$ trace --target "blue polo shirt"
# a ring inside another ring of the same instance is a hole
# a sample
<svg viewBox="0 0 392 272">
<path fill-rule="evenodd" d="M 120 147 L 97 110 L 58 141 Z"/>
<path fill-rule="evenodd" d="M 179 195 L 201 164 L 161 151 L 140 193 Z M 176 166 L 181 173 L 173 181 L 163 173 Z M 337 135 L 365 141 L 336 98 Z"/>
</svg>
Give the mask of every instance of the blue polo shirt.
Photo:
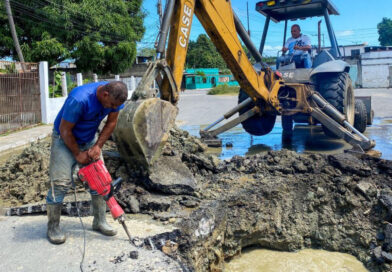
<svg viewBox="0 0 392 272">
<path fill-rule="evenodd" d="M 60 124 L 62 119 L 75 124 L 75 125 L 72 131 L 78 144 L 84 144 L 93 140 L 96 133 L 101 122 L 109 113 L 118 111 L 124 107 L 123 103 L 116 109 L 108 108 L 104 108 L 98 99 L 96 93 L 99 86 L 107 84 L 109 82 L 98 82 L 96 83 L 91 83 L 74 88 L 69 94 L 65 102 L 55 120 L 54 125 L 55 130 L 60 134 Z"/>
</svg>

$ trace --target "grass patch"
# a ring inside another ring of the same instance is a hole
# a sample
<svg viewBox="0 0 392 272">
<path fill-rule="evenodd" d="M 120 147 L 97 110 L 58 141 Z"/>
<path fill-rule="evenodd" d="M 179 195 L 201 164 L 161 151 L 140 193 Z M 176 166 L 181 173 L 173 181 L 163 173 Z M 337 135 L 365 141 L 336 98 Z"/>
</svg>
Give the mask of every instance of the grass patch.
<svg viewBox="0 0 392 272">
<path fill-rule="evenodd" d="M 239 92 L 240 87 L 238 86 L 230 86 L 226 84 L 222 85 L 220 85 L 211 89 L 207 94 L 210 95 L 229 95 L 227 94 L 233 95 L 237 95 Z"/>
</svg>

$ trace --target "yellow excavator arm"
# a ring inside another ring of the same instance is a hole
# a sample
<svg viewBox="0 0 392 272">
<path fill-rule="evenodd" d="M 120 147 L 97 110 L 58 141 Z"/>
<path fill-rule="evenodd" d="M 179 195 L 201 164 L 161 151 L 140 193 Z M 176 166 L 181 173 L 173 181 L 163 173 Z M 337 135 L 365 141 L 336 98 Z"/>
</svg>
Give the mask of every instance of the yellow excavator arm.
<svg viewBox="0 0 392 272">
<path fill-rule="evenodd" d="M 344 139 L 353 145 L 363 149 L 369 149 L 375 144 L 360 133 L 349 123 L 344 116 L 327 102 L 307 84 L 285 83 L 278 72 L 274 72 L 262 62 L 262 57 L 251 41 L 238 18 L 233 12 L 230 0 L 168 0 L 160 31 L 157 49 L 157 60 L 150 64 L 141 82 L 120 114 L 118 123 L 115 132 L 115 138 L 122 156 L 130 162 L 138 161 L 147 166 L 151 165 L 160 155 L 163 146 L 174 123 L 178 110 L 175 106 L 179 99 L 180 90 L 189 42 L 193 18 L 195 14 L 243 90 L 249 97 L 200 134 L 212 137 L 248 119 L 256 117 L 267 118 L 273 117 L 273 127 L 276 114 L 290 115 L 301 112 L 308 114 L 321 122 L 338 136 Z M 247 107 L 251 109 L 214 131 L 207 131 L 213 126 Z M 255 69 L 246 54 L 238 35 L 261 67 L 261 71 Z M 272 128 L 265 130 L 264 134 L 270 132 Z M 156 81 L 158 89 L 154 88 Z"/>
<path fill-rule="evenodd" d="M 179 94 L 179 87 L 181 84 L 189 41 L 193 17 L 194 13 L 199 20 L 236 79 L 240 84 L 242 89 L 251 97 L 255 100 L 260 99 L 272 102 L 271 104 L 279 108 L 279 102 L 270 97 L 271 90 L 275 83 L 279 85 L 283 84 L 282 80 L 272 77 L 273 81 L 269 87 L 266 86 L 265 76 L 265 72 L 257 72 L 253 67 L 245 52 L 237 34 L 233 12 L 230 1 L 222 0 L 176 0 L 174 4 L 174 12 L 170 26 L 170 34 L 165 58 L 169 67 L 170 67 L 178 89 L 173 92 L 169 91 L 169 85 L 167 80 L 165 80 L 161 90 L 161 97 L 166 100 L 170 101 L 172 92 L 177 102 Z"/>
</svg>

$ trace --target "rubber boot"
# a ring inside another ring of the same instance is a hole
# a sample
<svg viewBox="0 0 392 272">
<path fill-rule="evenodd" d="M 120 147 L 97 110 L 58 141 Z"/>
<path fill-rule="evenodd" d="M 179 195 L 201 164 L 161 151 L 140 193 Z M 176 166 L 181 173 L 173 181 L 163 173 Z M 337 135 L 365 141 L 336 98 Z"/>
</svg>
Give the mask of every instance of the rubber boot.
<svg viewBox="0 0 392 272">
<path fill-rule="evenodd" d="M 47 207 L 48 224 L 47 233 L 48 240 L 53 244 L 61 244 L 65 242 L 66 238 L 65 234 L 61 230 L 59 225 L 60 221 L 61 211 L 62 204 L 48 204 Z"/>
<path fill-rule="evenodd" d="M 92 228 L 97 231 L 101 232 L 104 235 L 109 236 L 113 236 L 117 234 L 117 231 L 106 222 L 106 203 L 102 196 L 96 195 L 92 195 L 92 206 L 93 216 L 94 216 Z"/>
</svg>

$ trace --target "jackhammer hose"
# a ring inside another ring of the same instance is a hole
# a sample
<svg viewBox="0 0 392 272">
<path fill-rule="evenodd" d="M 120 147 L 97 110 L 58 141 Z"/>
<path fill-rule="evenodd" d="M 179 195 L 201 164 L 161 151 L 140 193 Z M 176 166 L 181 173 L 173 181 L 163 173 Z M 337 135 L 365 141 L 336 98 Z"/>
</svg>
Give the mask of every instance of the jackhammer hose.
<svg viewBox="0 0 392 272">
<path fill-rule="evenodd" d="M 72 165 L 71 170 L 71 178 L 72 184 L 74 191 L 74 199 L 78 217 L 80 221 L 83 231 L 83 244 L 82 259 L 80 263 L 80 271 L 83 272 L 84 272 L 83 268 L 84 258 L 85 260 L 86 246 L 86 234 L 85 227 L 82 220 L 80 213 L 80 210 L 77 203 L 76 188 L 75 182 L 74 181 L 73 174 L 77 165 L 77 162 L 76 162 Z"/>
</svg>

